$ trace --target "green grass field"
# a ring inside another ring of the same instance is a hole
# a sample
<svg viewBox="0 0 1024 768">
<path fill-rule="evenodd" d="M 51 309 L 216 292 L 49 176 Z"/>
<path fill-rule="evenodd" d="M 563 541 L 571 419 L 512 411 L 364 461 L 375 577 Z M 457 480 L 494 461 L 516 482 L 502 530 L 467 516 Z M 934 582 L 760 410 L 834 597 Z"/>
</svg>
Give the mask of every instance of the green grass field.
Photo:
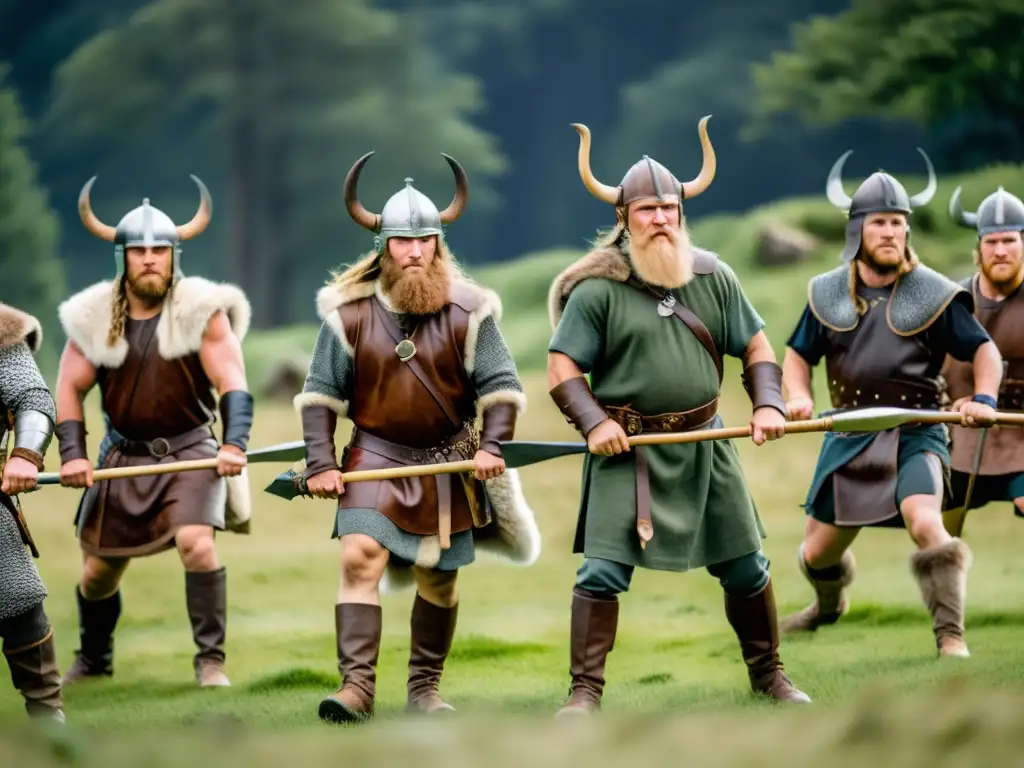
<svg viewBox="0 0 1024 768">
<path fill-rule="evenodd" d="M 523 470 L 524 485 L 545 540 L 539 563 L 526 569 L 482 559 L 461 574 L 462 607 L 456 641 L 443 681 L 443 692 L 463 715 L 449 722 L 417 725 L 402 715 L 411 592 L 384 596 L 385 631 L 379 671 L 379 708 L 376 722 L 363 729 L 325 727 L 317 719 L 318 700 L 337 685 L 332 615 L 338 576 L 337 543 L 330 539 L 331 502 L 300 500 L 289 503 L 258 491 L 252 536 L 221 535 L 218 549 L 229 574 L 228 669 L 234 688 L 201 692 L 192 685 L 190 629 L 185 611 L 182 568 L 174 552 L 133 562 L 123 584 L 124 611 L 116 637 L 115 677 L 65 691 L 69 732 L 54 742 L 24 730 L 20 696 L 0 688 L 0 750 L 16 759 L 3 765 L 186 765 L 200 757 L 209 764 L 272 766 L 306 758 L 402 761 L 415 755 L 426 765 L 562 764 L 571 754 L 604 766 L 631 756 L 648 761 L 691 755 L 702 765 L 739 765 L 754 758 L 759 745 L 773 745 L 761 765 L 792 765 L 788 757 L 853 765 L 854 757 L 880 754 L 912 764 L 954 764 L 966 754 L 993 759 L 1024 745 L 1016 729 L 1024 699 L 1024 655 L 1019 640 L 1024 619 L 1024 564 L 1017 554 L 1024 527 L 1004 506 L 974 512 L 966 531 L 977 558 L 969 580 L 968 638 L 973 658 L 953 663 L 935 660 L 930 623 L 908 571 L 909 540 L 902 531 L 866 531 L 854 546 L 860 565 L 850 616 L 814 637 L 785 640 L 781 651 L 789 673 L 817 702 L 813 708 L 789 713 L 750 697 L 738 647 L 723 615 L 721 589 L 705 571 L 677 575 L 640 571 L 623 602 L 619 640 L 609 660 L 605 718 L 567 731 L 549 719 L 566 692 L 570 593 L 578 560 L 570 552 L 577 500 L 578 458 L 564 458 Z M 799 507 L 821 437 L 805 434 L 761 447 L 740 443 L 744 466 L 770 535 L 766 542 L 782 611 L 800 609 L 811 595 L 794 562 L 804 520 Z M 26 498 L 24 504 L 42 553 L 40 568 L 52 594 L 45 605 L 55 625 L 61 667 L 66 670 L 77 642 L 74 595 L 80 557 L 71 528 L 77 493 L 52 486 Z M 530 408 L 519 435 L 522 439 L 573 439 L 546 395 L 542 375 L 527 375 Z M 297 419 L 286 406 L 259 406 L 253 445 L 296 439 Z M 727 424 L 744 424 L 749 412 L 735 366 L 728 376 L 723 417 Z M 253 488 L 262 489 L 278 469 L 265 465 L 252 471 Z M 94 399 L 88 415 L 97 423 Z"/>
<path fill-rule="evenodd" d="M 197 691 L 192 680 L 192 647 L 181 566 L 174 552 L 135 561 L 123 582 L 124 610 L 115 639 L 115 678 L 66 690 L 67 733 L 50 738 L 26 728 L 21 698 L 0 684 L 0 765 L 233 766 L 414 764 L 420 766 L 566 765 L 572 757 L 589 766 L 665 763 L 707 766 L 884 765 L 1024 765 L 1024 651 L 1020 640 L 1024 623 L 1024 524 L 1004 505 L 973 512 L 965 532 L 976 559 L 968 581 L 968 660 L 938 661 L 927 615 L 907 566 L 912 546 L 904 531 L 864 531 L 854 546 L 860 568 L 848 617 L 814 636 L 783 640 L 782 656 L 790 676 L 816 701 L 812 708 L 784 709 L 751 698 L 737 643 L 726 622 L 720 588 L 705 571 L 681 574 L 638 572 L 622 604 L 619 638 L 610 659 L 603 718 L 566 728 L 550 719 L 567 691 L 570 593 L 579 559 L 570 553 L 576 514 L 580 458 L 566 458 L 524 469 L 523 482 L 545 540 L 540 561 L 526 570 L 483 558 L 462 573 L 460 623 L 441 689 L 461 715 L 445 722 L 411 720 L 403 716 L 411 592 L 384 596 L 384 638 L 378 675 L 378 716 L 373 724 L 359 729 L 327 727 L 316 718 L 319 699 L 338 685 L 332 616 L 339 571 L 337 542 L 331 541 L 332 503 L 302 499 L 288 503 L 260 491 L 282 467 L 255 467 L 251 475 L 256 503 L 252 536 L 221 535 L 217 546 L 229 573 L 228 690 Z M 740 275 L 779 355 L 804 303 L 807 277 L 836 265 L 843 216 L 822 199 L 784 201 L 740 216 L 717 216 L 693 224 L 695 243 L 718 251 Z M 524 374 L 531 406 L 516 435 L 522 439 L 575 439 L 547 395 L 542 366 L 550 333 L 544 308 L 550 279 L 581 252 L 560 249 L 472 273 L 499 291 L 505 304 L 504 332 Z M 780 611 L 799 610 L 812 596 L 794 561 L 804 524 L 802 502 L 821 436 L 799 434 L 760 448 L 741 442 L 745 471 L 765 522 Z M 78 493 L 51 487 L 22 499 L 42 554 L 39 565 L 51 593 L 46 605 L 56 629 L 61 669 L 67 669 L 78 642 L 74 592 L 81 562 L 72 526 Z M 952 226 L 943 210 L 958 179 L 943 180 L 937 198 L 915 218 L 914 241 L 926 262 L 957 278 L 969 272 L 972 234 Z M 761 222 L 772 215 L 823 237 L 821 251 L 803 265 L 766 270 L 753 263 L 753 239 Z M 252 334 L 245 345 L 251 384 L 258 386 L 276 359 L 311 351 L 315 325 Z M 288 404 L 259 400 L 252 446 L 299 439 L 299 422 Z M 1020 189 L 1024 167 L 984 170 L 963 180 L 970 210 L 999 183 Z M 750 415 L 737 361 L 728 361 L 722 415 L 727 425 L 743 425 Z M 101 424 L 94 395 L 88 409 L 93 455 Z M 56 469 L 59 454 L 52 447 L 47 468 Z M 815 382 L 820 404 L 825 402 L 820 375 Z"/>
</svg>

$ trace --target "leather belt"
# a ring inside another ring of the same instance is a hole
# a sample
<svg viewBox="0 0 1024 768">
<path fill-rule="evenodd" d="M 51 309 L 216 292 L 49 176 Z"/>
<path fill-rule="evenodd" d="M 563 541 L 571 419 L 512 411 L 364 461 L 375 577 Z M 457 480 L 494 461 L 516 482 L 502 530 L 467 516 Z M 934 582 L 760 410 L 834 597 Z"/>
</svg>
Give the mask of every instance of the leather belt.
<svg viewBox="0 0 1024 768">
<path fill-rule="evenodd" d="M 209 425 L 202 425 L 186 432 L 169 438 L 159 437 L 148 441 L 127 439 L 112 428 L 109 428 L 109 434 L 114 446 L 122 455 L 131 456 L 149 456 L 160 459 L 214 437 L 213 432 Z"/>
<path fill-rule="evenodd" d="M 455 459 L 471 459 L 475 454 L 479 438 L 474 425 L 467 424 L 457 433 L 436 447 L 425 449 L 409 447 L 386 440 L 358 428 L 354 428 L 350 445 L 378 455 L 402 465 L 440 464 L 452 461 L 452 454 L 456 455 Z M 439 474 L 435 476 L 438 500 L 438 534 L 441 550 L 448 550 L 451 545 L 451 506 L 452 490 L 450 474 Z"/>
<path fill-rule="evenodd" d="M 632 409 L 629 404 L 625 406 L 602 406 L 611 419 L 619 423 L 628 436 L 635 436 L 645 432 L 681 432 L 692 431 L 710 423 L 717 413 L 718 397 L 711 401 L 690 411 L 666 413 L 650 416 L 646 416 Z M 654 532 L 651 514 L 651 499 L 649 471 L 645 447 L 637 447 L 633 449 L 635 455 L 636 469 L 636 527 L 640 542 L 641 549 L 645 549 Z"/>
<path fill-rule="evenodd" d="M 940 393 L 937 387 L 898 381 L 882 381 L 878 382 L 830 382 L 830 391 L 833 408 L 875 407 L 880 406 L 919 409 L 937 409 L 940 405 Z"/>
</svg>

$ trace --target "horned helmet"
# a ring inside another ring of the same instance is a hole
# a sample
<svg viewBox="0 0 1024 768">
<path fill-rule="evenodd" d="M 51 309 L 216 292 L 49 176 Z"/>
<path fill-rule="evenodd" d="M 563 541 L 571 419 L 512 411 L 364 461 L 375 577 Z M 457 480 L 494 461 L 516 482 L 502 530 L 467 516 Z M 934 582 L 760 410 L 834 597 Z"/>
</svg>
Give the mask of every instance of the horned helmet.
<svg viewBox="0 0 1024 768">
<path fill-rule="evenodd" d="M 987 234 L 1010 231 L 1024 232 L 1024 202 L 1000 186 L 997 190 L 985 198 L 975 212 L 965 211 L 961 203 L 962 187 L 957 186 L 950 200 L 949 212 L 954 221 L 967 228 L 976 229 L 980 238 Z"/>
<path fill-rule="evenodd" d="M 346 175 L 344 187 L 344 198 L 347 211 L 355 222 L 374 233 L 374 246 L 378 255 L 384 253 L 389 238 L 396 237 L 408 237 L 413 238 L 436 235 L 443 241 L 444 235 L 443 226 L 452 223 L 462 215 L 468 201 L 468 179 L 463 169 L 455 159 L 442 152 L 455 177 L 456 192 L 448 207 L 440 211 L 428 197 L 414 187 L 412 178 L 405 178 L 405 187 L 390 197 L 379 214 L 368 211 L 359 200 L 357 186 L 364 166 L 375 152 L 371 151 L 359 158 Z"/>
<path fill-rule="evenodd" d="M 616 188 L 602 183 L 593 174 L 590 163 L 591 135 L 588 126 L 578 123 L 571 124 L 579 135 L 578 166 L 580 176 L 586 188 L 595 198 L 615 206 L 620 220 L 624 220 L 625 208 L 639 199 L 652 198 L 662 201 L 674 199 L 678 202 L 681 214 L 684 200 L 694 198 L 706 190 L 716 174 L 716 156 L 706 128 L 710 115 L 699 120 L 698 131 L 702 147 L 703 158 L 702 167 L 698 175 L 689 182 L 681 182 L 662 164 L 645 154 L 626 173 Z"/>
<path fill-rule="evenodd" d="M 898 212 L 909 216 L 915 207 L 926 205 L 933 197 L 937 188 L 937 180 L 932 163 L 922 148 L 916 148 L 924 159 L 928 173 L 928 183 L 925 189 L 911 197 L 901 183 L 891 175 L 882 171 L 877 171 L 863 181 L 851 197 L 847 196 L 843 188 L 842 173 L 843 166 L 853 150 L 849 150 L 839 157 L 830 171 L 826 186 L 826 193 L 830 202 L 848 214 L 844 249 L 841 255 L 843 261 L 849 263 L 855 258 L 862 244 L 863 221 L 868 214 L 883 212 Z"/>
<path fill-rule="evenodd" d="M 212 217 L 212 199 L 206 186 L 196 175 L 190 175 L 200 191 L 200 202 L 198 210 L 190 221 L 182 225 L 176 225 L 166 213 L 150 204 L 149 198 L 144 198 L 142 204 L 125 214 L 114 228 L 100 221 L 91 208 L 90 195 L 96 176 L 88 180 L 81 190 L 78 203 L 79 214 L 86 229 L 99 238 L 115 244 L 115 256 L 116 274 L 120 275 L 125 268 L 125 252 L 127 248 L 170 246 L 173 250 L 173 281 L 182 277 L 180 260 L 181 252 L 181 243 L 198 235 L 206 229 Z"/>
</svg>

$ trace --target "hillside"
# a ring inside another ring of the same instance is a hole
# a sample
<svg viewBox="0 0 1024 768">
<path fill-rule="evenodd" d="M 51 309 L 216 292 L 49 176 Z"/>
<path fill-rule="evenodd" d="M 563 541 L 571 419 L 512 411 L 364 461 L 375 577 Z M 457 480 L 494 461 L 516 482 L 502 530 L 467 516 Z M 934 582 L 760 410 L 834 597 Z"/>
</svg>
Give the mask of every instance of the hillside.
<svg viewBox="0 0 1024 768">
<path fill-rule="evenodd" d="M 737 272 L 751 301 L 765 319 L 768 334 L 779 354 L 805 302 L 807 281 L 811 276 L 835 266 L 842 246 L 845 217 L 822 196 L 789 198 L 736 215 L 713 216 L 689 222 L 694 243 L 718 253 Z M 547 291 L 556 274 L 584 252 L 579 250 L 561 248 L 527 255 L 502 265 L 468 270 L 474 277 L 498 291 L 505 305 L 502 329 L 522 371 L 543 368 L 550 329 L 546 309 Z M 967 210 L 975 210 L 980 202 L 1000 184 L 1019 195 L 1024 194 L 1024 166 L 998 166 L 968 174 L 943 178 L 931 204 L 915 211 L 912 221 L 912 243 L 924 262 L 957 280 L 972 272 L 971 252 L 977 236 L 958 226 L 948 217 L 948 203 L 955 186 L 964 185 L 963 201 Z M 755 242 L 762 227 L 773 220 L 800 229 L 820 239 L 820 246 L 809 260 L 795 265 L 768 268 L 755 264 Z M 262 382 L 272 361 L 310 353 L 317 330 L 315 326 L 299 326 L 251 335 L 245 346 L 253 383 Z M 902 177 L 910 195 L 925 186 L 925 177 Z M 847 194 L 852 194 L 861 178 L 851 175 L 846 182 Z"/>
</svg>

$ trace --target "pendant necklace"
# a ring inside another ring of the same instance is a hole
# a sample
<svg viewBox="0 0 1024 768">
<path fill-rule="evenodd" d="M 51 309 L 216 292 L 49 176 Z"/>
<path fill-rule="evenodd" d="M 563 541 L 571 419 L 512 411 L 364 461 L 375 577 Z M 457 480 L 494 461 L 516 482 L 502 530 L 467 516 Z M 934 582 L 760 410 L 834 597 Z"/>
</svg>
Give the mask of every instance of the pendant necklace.
<svg viewBox="0 0 1024 768">
<path fill-rule="evenodd" d="M 417 352 L 416 346 L 410 337 L 415 334 L 415 327 L 411 333 L 406 333 L 407 337 L 397 344 L 394 351 L 399 358 L 403 363 L 407 362 L 415 356 Z"/>
<path fill-rule="evenodd" d="M 676 303 L 676 299 L 671 293 L 667 293 L 661 302 L 657 306 L 658 314 L 662 317 L 668 317 L 674 314 L 674 307 Z"/>
</svg>

